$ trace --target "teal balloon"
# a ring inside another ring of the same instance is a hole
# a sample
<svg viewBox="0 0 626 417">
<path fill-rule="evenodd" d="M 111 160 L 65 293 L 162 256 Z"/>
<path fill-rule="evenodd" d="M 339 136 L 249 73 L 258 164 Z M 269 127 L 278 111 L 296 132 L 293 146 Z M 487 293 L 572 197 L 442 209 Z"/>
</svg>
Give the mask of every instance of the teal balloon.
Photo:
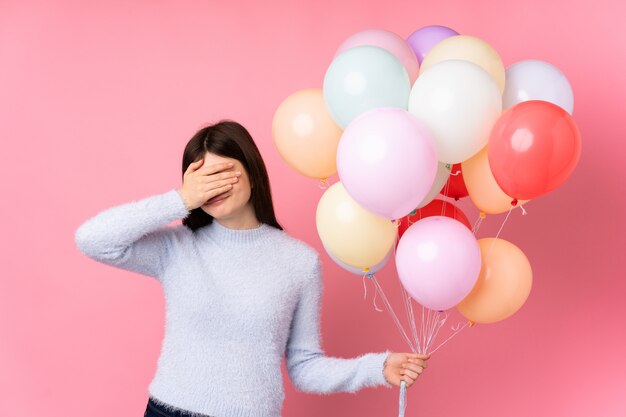
<svg viewBox="0 0 626 417">
<path fill-rule="evenodd" d="M 324 99 L 329 112 L 338 125 L 344 128 L 356 117 L 369 110 L 380 107 L 395 107 L 407 110 L 411 87 L 409 75 L 402 63 L 392 54 L 386 50 L 375 46 L 359 46 L 347 50 L 337 56 L 332 62 L 325 75 L 323 86 Z"/>
</svg>

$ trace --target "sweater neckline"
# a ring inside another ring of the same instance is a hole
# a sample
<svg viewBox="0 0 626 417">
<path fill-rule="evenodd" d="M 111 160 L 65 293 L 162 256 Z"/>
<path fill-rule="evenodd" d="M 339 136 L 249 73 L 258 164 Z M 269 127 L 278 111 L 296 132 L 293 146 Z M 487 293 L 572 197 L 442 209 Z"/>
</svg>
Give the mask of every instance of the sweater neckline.
<svg viewBox="0 0 626 417">
<path fill-rule="evenodd" d="M 218 221 L 214 220 L 210 224 L 203 227 L 198 230 L 202 236 L 209 237 L 218 243 L 233 247 L 241 247 L 269 242 L 273 227 L 265 223 L 261 223 L 258 227 L 251 229 L 234 229 L 221 225 Z"/>
</svg>

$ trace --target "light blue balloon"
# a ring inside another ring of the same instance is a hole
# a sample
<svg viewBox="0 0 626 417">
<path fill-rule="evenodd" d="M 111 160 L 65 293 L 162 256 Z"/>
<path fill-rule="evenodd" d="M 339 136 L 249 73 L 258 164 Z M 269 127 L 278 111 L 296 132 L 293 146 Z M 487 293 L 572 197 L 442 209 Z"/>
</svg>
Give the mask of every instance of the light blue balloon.
<svg viewBox="0 0 626 417">
<path fill-rule="evenodd" d="M 347 271 L 357 275 L 366 275 L 366 273 L 362 271 L 362 269 L 348 265 L 344 263 L 335 257 L 328 249 L 326 245 L 322 245 L 331 259 L 338 265 Z M 391 256 L 394 252 L 395 246 L 395 242 L 394 244 L 387 254 L 384 259 L 377 264 L 369 268 L 369 273 L 374 274 L 380 271 L 388 262 Z"/>
<path fill-rule="evenodd" d="M 345 128 L 354 118 L 367 111 L 379 107 L 395 107 L 407 110 L 411 88 L 409 75 L 402 63 L 392 54 L 385 49 L 373 46 L 359 46 L 347 50 L 337 56 L 330 65 L 324 78 L 323 89 L 324 100 L 331 115 L 340 127 Z"/>
</svg>

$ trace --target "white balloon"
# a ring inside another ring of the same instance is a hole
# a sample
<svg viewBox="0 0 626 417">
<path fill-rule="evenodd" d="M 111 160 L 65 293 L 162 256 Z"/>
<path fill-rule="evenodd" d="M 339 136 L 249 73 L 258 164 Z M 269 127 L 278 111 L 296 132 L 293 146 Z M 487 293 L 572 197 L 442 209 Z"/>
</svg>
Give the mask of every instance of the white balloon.
<svg viewBox="0 0 626 417">
<path fill-rule="evenodd" d="M 445 185 L 451 173 L 451 164 L 439 162 L 438 167 L 433 185 L 429 193 L 428 194 L 417 207 L 417 209 L 421 208 L 429 204 L 440 192 Z"/>
<path fill-rule="evenodd" d="M 476 64 L 462 60 L 446 60 L 434 65 L 420 75 L 411 89 L 408 110 L 429 127 L 437 144 L 439 161 L 452 164 L 463 162 L 478 152 L 487 144 L 491 130 L 501 113 L 502 107 L 502 97 L 496 83 L 486 71 Z"/>
<path fill-rule="evenodd" d="M 569 82 L 563 72 L 553 65 L 545 61 L 539 60 L 524 60 L 516 63 L 507 68 L 505 88 L 503 95 L 503 109 L 507 109 L 520 102 L 532 100 L 541 100 L 550 102 L 559 106 L 571 114 L 573 113 L 574 100 L 572 88 Z"/>
</svg>

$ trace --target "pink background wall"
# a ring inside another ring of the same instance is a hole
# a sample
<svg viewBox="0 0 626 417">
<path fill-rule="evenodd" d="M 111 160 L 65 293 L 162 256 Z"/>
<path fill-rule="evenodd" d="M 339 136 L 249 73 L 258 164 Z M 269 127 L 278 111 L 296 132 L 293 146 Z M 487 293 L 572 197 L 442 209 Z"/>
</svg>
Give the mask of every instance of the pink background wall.
<svg viewBox="0 0 626 417">
<path fill-rule="evenodd" d="M 280 101 L 298 88 L 319 87 L 336 48 L 348 35 L 367 28 L 389 29 L 405 37 L 419 27 L 439 23 L 485 39 L 498 50 L 507 66 L 522 59 L 544 59 L 564 70 L 576 94 L 574 115 L 583 137 L 583 154 L 574 176 L 560 189 L 527 205 L 529 216 L 512 215 L 501 236 L 519 246 L 530 258 L 534 271 L 534 286 L 526 305 L 514 317 L 499 323 L 466 329 L 433 356 L 428 370 L 408 394 L 407 416 L 626 416 L 626 274 L 623 267 L 626 200 L 621 163 L 626 153 L 623 101 L 626 90 L 623 16 L 626 6 L 622 1 L 443 1 L 206 2 L 123 1 L 107 2 L 0 1 L 0 117 L 3 238 L 1 251 L 3 271 L 0 281 L 0 416 L 142 416 L 163 333 L 163 300 L 160 286 L 153 279 L 100 265 L 79 254 L 72 237 L 79 224 L 102 209 L 179 186 L 182 147 L 201 124 L 228 117 L 245 124 L 256 139 L 268 165 L 279 219 L 289 233 L 314 245 L 324 255 L 325 293 L 322 321 L 326 354 L 349 358 L 368 351 L 408 350 L 387 313 L 373 311 L 371 286 L 365 303 L 361 279 L 342 271 L 324 252 L 315 229 L 314 214 L 321 191 L 314 181 L 297 175 L 281 160 L 271 141 L 271 119 Z M 396 416 L 398 390 L 366 389 L 356 394 L 321 396 L 295 392 L 287 379 L 284 416 Z M 392 264 L 378 276 L 398 311 L 402 312 Z M 504 217 L 488 217 L 478 235 L 493 236 Z M 472 221 L 477 214 L 466 200 L 462 205 Z"/>
</svg>

